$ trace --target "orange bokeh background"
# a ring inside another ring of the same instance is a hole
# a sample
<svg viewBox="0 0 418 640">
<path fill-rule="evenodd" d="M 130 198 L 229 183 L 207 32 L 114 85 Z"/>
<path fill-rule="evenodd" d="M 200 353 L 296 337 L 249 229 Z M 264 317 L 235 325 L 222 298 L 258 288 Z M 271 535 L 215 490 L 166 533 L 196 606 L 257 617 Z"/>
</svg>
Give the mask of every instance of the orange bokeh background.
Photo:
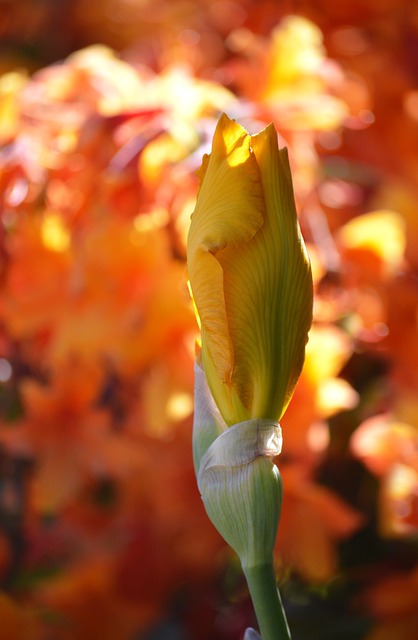
<svg viewBox="0 0 418 640">
<path fill-rule="evenodd" d="M 253 133 L 273 120 L 281 145 L 289 147 L 299 218 L 312 261 L 315 291 L 314 319 L 304 371 L 283 422 L 284 446 L 277 463 L 284 479 L 284 502 L 275 555 L 276 568 L 294 640 L 415 640 L 418 626 L 418 72 L 418 5 L 407 0 L 275 2 L 271 0 L 4 0 L 0 12 L 0 638 L 10 640 L 240 640 L 246 627 L 257 624 L 237 561 L 207 519 L 196 487 L 191 456 L 194 342 L 198 331 L 186 285 L 185 241 L 197 189 L 196 171 L 223 110 Z"/>
</svg>

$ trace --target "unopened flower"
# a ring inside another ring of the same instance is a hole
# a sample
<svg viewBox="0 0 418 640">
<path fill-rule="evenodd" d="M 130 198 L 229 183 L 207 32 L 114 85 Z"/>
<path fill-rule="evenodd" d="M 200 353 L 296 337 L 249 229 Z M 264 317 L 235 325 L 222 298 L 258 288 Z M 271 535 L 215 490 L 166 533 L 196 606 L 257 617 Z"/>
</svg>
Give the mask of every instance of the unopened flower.
<svg viewBox="0 0 418 640">
<path fill-rule="evenodd" d="M 276 133 L 272 124 L 253 137 L 237 123 L 222 115 L 215 131 L 211 155 L 205 155 L 199 173 L 200 187 L 188 237 L 188 266 L 190 285 L 201 327 L 202 363 L 211 393 L 227 426 L 255 418 L 279 420 L 287 407 L 303 365 L 305 348 L 312 317 L 312 282 L 309 261 L 299 228 L 294 201 L 291 176 L 286 149 L 279 150 Z"/>
</svg>

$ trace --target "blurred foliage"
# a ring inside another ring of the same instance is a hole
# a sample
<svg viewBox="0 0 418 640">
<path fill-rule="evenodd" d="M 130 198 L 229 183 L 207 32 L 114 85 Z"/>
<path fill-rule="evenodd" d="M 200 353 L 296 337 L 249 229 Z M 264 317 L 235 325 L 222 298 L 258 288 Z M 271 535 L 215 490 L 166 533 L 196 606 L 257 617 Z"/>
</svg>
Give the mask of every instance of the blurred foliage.
<svg viewBox="0 0 418 640">
<path fill-rule="evenodd" d="M 291 156 L 297 205 L 315 273 L 315 316 L 304 372 L 283 422 L 284 450 L 278 461 L 284 478 L 285 498 L 277 545 L 277 570 L 295 639 L 415 640 L 418 623 L 418 220 L 418 89 L 418 5 L 405 0 L 275 2 L 271 0 L 3 0 L 0 4 L 0 560 L 0 620 L 3 640 L 182 640 L 238 640 L 254 621 L 250 602 L 236 562 L 206 518 L 196 489 L 191 457 L 194 342 L 197 330 L 186 287 L 185 238 L 197 188 L 196 170 L 209 146 L 219 112 L 225 111 L 253 132 L 272 120 Z"/>
</svg>

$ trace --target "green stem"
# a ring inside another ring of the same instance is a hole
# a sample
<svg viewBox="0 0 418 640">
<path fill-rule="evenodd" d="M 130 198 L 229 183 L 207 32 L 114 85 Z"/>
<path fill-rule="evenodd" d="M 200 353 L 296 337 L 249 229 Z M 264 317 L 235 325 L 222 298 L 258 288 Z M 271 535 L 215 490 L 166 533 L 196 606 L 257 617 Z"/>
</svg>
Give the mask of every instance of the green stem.
<svg viewBox="0 0 418 640">
<path fill-rule="evenodd" d="M 291 636 L 283 606 L 277 586 L 272 563 L 263 565 L 250 567 L 243 567 L 260 630 L 262 640 L 291 640 Z"/>
</svg>

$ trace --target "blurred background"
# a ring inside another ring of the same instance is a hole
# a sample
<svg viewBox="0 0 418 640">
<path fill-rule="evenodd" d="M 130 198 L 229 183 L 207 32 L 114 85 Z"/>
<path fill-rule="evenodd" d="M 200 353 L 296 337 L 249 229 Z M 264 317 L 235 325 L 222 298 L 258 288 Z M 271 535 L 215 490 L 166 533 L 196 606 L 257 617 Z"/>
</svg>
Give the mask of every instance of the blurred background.
<svg viewBox="0 0 418 640">
<path fill-rule="evenodd" d="M 238 562 L 207 520 L 196 488 L 191 457 L 194 343 L 197 329 L 186 286 L 185 241 L 197 190 L 196 170 L 209 147 L 218 116 L 223 110 L 253 133 L 273 120 L 282 145 L 289 147 L 299 217 L 313 265 L 316 298 L 313 324 L 304 372 L 283 422 L 284 446 L 279 462 L 286 493 L 276 549 L 276 569 L 294 640 L 417 640 L 418 625 L 418 4 L 407 0 L 288 0 L 0 0 L 0 637 L 6 640 L 241 640 L 245 627 L 257 625 Z"/>
</svg>

